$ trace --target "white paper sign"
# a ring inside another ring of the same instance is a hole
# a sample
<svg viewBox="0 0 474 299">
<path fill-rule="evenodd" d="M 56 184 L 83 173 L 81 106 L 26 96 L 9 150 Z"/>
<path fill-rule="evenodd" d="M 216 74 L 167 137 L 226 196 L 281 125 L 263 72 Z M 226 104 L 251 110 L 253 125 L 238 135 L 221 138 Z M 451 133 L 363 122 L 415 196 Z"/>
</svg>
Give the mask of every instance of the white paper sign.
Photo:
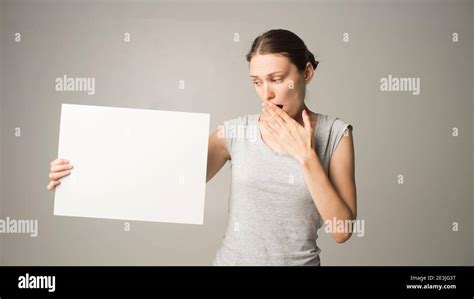
<svg viewBox="0 0 474 299">
<path fill-rule="evenodd" d="M 62 104 L 58 156 L 69 160 L 73 167 L 70 175 L 62 179 L 55 192 L 54 215 L 131 220 L 197 224 L 203 224 L 209 130 L 209 114 L 150 110 L 82 105 Z"/>
</svg>

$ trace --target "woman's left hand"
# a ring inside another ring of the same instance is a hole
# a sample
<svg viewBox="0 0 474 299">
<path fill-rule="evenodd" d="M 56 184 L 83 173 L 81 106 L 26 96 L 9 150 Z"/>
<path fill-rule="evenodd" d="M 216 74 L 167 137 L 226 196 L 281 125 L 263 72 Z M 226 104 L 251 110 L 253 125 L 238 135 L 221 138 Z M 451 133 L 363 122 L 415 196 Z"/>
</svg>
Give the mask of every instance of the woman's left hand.
<svg viewBox="0 0 474 299">
<path fill-rule="evenodd" d="M 275 105 L 270 103 L 264 103 L 263 110 L 262 124 L 282 148 L 299 162 L 303 165 L 307 159 L 316 154 L 314 140 L 314 129 L 312 128 L 310 118 L 306 110 L 302 112 L 304 127 L 291 117 L 282 109 Z"/>
</svg>

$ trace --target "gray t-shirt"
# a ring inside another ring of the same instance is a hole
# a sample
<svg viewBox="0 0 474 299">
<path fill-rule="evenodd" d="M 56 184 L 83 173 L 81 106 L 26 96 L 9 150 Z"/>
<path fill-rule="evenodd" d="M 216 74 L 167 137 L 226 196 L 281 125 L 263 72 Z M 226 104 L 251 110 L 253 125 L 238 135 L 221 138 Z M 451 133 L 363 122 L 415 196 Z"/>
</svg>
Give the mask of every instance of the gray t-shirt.
<svg viewBox="0 0 474 299">
<path fill-rule="evenodd" d="M 270 265 L 320 265 L 319 255 L 321 251 L 316 242 L 318 236 L 317 231 L 324 223 L 307 188 L 300 163 L 290 155 L 277 153 L 262 141 L 258 119 L 261 114 L 253 114 L 229 120 L 224 122 L 226 143 L 231 157 L 231 185 L 229 207 L 229 221 L 222 243 L 213 261 L 213 265 L 243 265 L 247 266 Z M 329 161 L 346 128 L 352 126 L 341 119 L 317 113 L 318 117 L 315 132 L 317 154 L 324 167 L 326 174 L 328 174 Z"/>
</svg>

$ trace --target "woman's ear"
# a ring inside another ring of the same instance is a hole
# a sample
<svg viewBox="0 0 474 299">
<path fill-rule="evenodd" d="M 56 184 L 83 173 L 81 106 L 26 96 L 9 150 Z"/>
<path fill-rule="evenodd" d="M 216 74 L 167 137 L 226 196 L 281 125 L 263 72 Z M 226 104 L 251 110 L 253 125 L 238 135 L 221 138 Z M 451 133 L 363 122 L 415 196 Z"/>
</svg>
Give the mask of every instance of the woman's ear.
<svg viewBox="0 0 474 299">
<path fill-rule="evenodd" d="M 314 74 L 314 70 L 312 64 L 309 62 L 307 62 L 305 70 L 305 83 L 308 84 L 311 80 Z"/>
</svg>

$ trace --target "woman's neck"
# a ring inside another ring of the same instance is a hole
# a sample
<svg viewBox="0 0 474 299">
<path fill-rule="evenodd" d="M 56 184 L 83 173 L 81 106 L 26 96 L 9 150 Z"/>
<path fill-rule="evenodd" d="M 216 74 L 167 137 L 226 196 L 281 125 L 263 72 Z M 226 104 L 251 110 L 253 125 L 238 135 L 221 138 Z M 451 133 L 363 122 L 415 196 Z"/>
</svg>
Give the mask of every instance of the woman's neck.
<svg viewBox="0 0 474 299">
<path fill-rule="evenodd" d="M 310 112 L 308 108 L 307 108 L 305 104 L 303 104 L 303 106 L 299 109 L 294 118 L 300 125 L 304 126 L 304 122 L 303 120 L 302 113 L 306 108 L 309 116 Z"/>
</svg>

